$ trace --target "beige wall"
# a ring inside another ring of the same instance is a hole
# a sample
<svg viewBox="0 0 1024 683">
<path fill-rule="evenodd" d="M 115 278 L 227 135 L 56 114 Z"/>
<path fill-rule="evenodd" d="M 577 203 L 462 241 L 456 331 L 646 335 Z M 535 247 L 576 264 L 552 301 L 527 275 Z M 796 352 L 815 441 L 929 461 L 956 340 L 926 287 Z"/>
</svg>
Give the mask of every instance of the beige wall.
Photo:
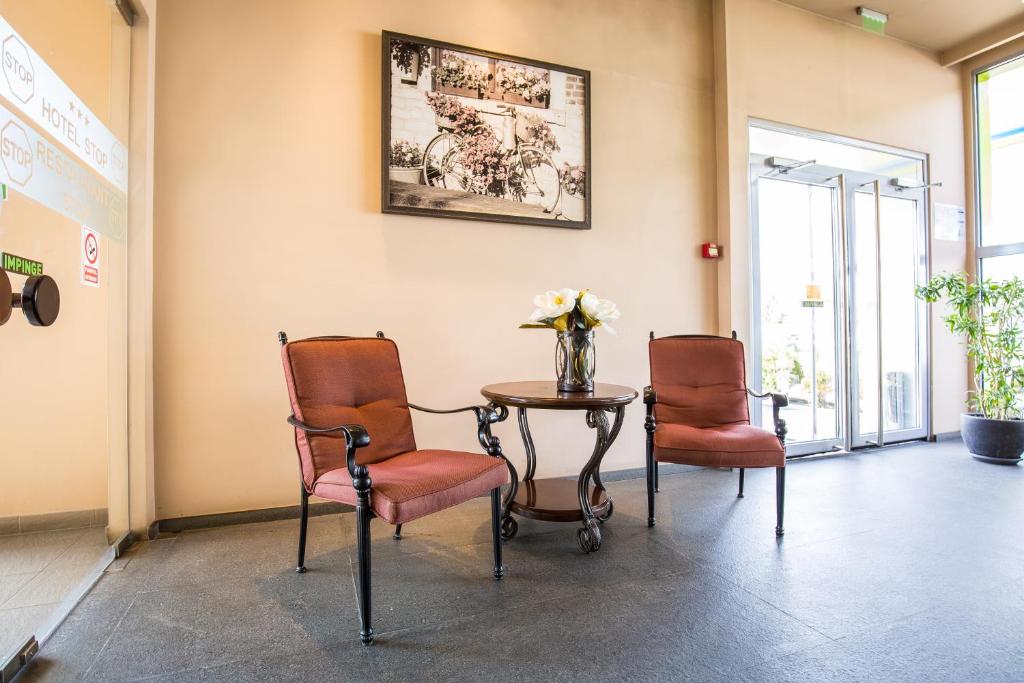
<svg viewBox="0 0 1024 683">
<path fill-rule="evenodd" d="M 294 338 L 318 334 L 370 334 L 381 328 L 400 343 L 411 400 L 443 407 L 479 402 L 478 387 L 499 380 L 551 377 L 553 340 L 547 332 L 516 330 L 534 292 L 552 286 L 588 287 L 617 301 L 624 312 L 617 337 L 598 338 L 598 379 L 641 386 L 647 381 L 645 333 L 738 331 L 749 338 L 746 123 L 751 116 L 926 152 L 932 176 L 944 183 L 934 200 L 964 204 L 959 73 L 941 68 L 932 54 L 767 0 L 708 0 L 607 3 L 496 0 L 451 8 L 409 1 L 377 4 L 312 0 L 288 3 L 180 0 L 161 4 L 157 41 L 154 237 L 154 420 L 156 516 L 161 518 L 292 504 L 296 501 L 297 471 L 274 332 L 283 328 Z M 586 232 L 379 214 L 380 29 L 400 31 L 590 69 L 593 75 L 594 230 Z M 592 437 L 579 416 L 537 413 L 533 420 L 542 476 L 570 474 L 585 461 Z M 967 377 L 961 350 L 935 323 L 936 432 L 955 430 Z M 414 417 L 421 445 L 476 449 L 469 417 Z M 606 458 L 606 470 L 642 465 L 642 406 L 633 405 L 620 439 Z M 963 268 L 966 244 L 933 243 L 935 270 Z M 728 247 L 720 265 L 697 259 L 697 244 L 716 237 Z M 513 423 L 497 428 L 510 457 L 521 467 L 525 456 Z"/>
<path fill-rule="evenodd" d="M 931 178 L 944 184 L 932 192 L 932 201 L 965 205 L 961 85 L 958 70 L 941 67 L 932 53 L 770 0 L 714 0 L 715 22 L 726 42 L 716 44 L 717 70 L 724 70 L 728 86 L 727 104 L 720 104 L 716 120 L 720 138 L 726 143 L 719 161 L 728 165 L 726 196 L 719 201 L 719 238 L 726 246 L 726 258 L 719 271 L 720 331 L 738 330 L 742 338 L 750 338 L 750 266 L 747 123 L 750 118 L 764 119 L 927 153 Z M 962 347 L 933 319 L 933 367 L 942 369 L 934 377 L 934 428 L 937 433 L 958 431 L 968 373 Z M 965 268 L 966 243 L 931 241 L 933 272 Z"/>
<path fill-rule="evenodd" d="M 516 329 L 537 290 L 564 286 L 587 287 L 618 302 L 623 312 L 618 335 L 598 339 L 598 379 L 641 387 L 647 380 L 646 332 L 710 332 L 716 327 L 715 265 L 698 259 L 698 244 L 714 235 L 711 15 L 708 2 L 672 0 L 596 4 L 586 1 L 513 0 L 444 5 L 409 0 L 388 2 L 181 0 L 161 4 L 157 41 L 154 373 L 157 518 L 291 504 L 297 501 L 298 475 L 275 333 L 284 328 L 292 338 L 320 334 L 370 334 L 381 328 L 400 345 L 411 400 L 445 408 L 480 402 L 479 386 L 502 380 L 552 377 L 554 335 Z M 590 232 L 379 214 L 380 32 L 384 28 L 592 70 L 593 228 Z M 594 438 L 580 415 L 538 414 L 533 422 L 542 475 L 570 474 L 586 461 Z M 424 446 L 477 449 L 471 418 L 415 416 L 417 439 Z M 606 458 L 608 470 L 642 465 L 642 405 L 630 407 L 621 437 Z M 522 466 L 524 455 L 513 420 L 497 429 L 512 460 Z"/>
</svg>

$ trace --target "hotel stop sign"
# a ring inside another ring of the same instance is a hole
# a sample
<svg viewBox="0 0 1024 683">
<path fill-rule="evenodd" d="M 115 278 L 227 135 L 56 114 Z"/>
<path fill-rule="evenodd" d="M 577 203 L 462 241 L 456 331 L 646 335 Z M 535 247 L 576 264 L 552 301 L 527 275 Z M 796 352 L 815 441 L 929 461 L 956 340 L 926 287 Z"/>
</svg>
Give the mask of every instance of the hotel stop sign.
<svg viewBox="0 0 1024 683">
<path fill-rule="evenodd" d="M 34 94 L 34 73 L 27 47 L 16 35 L 10 35 L 2 43 L 2 64 L 4 75 L 14 96 L 22 102 L 27 103 Z"/>
<path fill-rule="evenodd" d="M 11 181 L 16 184 L 23 186 L 28 182 L 32 175 L 32 152 L 30 142 L 24 129 L 17 123 L 10 121 L 0 130 L 0 159 Z"/>
</svg>

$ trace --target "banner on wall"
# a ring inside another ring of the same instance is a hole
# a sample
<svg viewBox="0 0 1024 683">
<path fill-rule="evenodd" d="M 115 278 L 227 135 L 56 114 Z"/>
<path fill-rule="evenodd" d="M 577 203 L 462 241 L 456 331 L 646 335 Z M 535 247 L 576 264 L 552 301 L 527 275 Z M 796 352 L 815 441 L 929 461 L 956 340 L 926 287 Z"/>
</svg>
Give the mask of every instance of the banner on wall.
<svg viewBox="0 0 1024 683">
<path fill-rule="evenodd" d="M 0 182 L 5 183 L 36 201 L 70 218 L 80 224 L 85 224 L 116 240 L 124 240 L 126 225 L 127 195 L 112 188 L 98 176 L 82 166 L 5 108 L 0 105 Z"/>
<path fill-rule="evenodd" d="M 36 126 L 50 134 L 82 161 L 110 182 L 123 193 L 127 193 L 127 150 L 117 138 L 25 40 L 0 15 L 0 66 L 4 74 L 0 82 L 0 94 L 19 110 Z"/>
</svg>

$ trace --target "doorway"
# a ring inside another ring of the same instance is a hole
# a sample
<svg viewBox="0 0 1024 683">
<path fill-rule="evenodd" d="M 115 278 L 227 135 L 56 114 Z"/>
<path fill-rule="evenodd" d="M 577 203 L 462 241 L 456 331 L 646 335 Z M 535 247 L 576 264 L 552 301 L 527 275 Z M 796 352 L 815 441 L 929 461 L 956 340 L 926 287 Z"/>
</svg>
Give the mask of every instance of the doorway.
<svg viewBox="0 0 1024 683">
<path fill-rule="evenodd" d="M 127 378 L 127 216 L 130 48 L 130 14 L 124 3 L 107 0 L 0 0 L 0 247 L 0 482 L 0 680 L 9 680 L 47 638 L 112 559 L 128 531 Z"/>
<path fill-rule="evenodd" d="M 750 128 L 750 185 L 754 252 L 752 370 L 764 389 L 788 394 L 791 405 L 783 411 L 788 427 L 788 454 L 801 455 L 882 445 L 927 437 L 929 428 L 927 307 L 915 298 L 914 287 L 927 281 L 927 172 L 924 155 L 771 124 L 753 123 Z M 771 423 L 769 412 L 755 413 L 765 425 Z"/>
</svg>

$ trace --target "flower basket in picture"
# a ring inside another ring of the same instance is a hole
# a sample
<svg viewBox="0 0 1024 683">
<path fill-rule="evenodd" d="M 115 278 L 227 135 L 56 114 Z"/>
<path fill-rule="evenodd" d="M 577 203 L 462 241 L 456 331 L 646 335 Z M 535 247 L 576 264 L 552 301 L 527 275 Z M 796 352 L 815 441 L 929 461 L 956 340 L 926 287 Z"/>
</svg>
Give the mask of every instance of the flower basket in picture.
<svg viewBox="0 0 1024 683">
<path fill-rule="evenodd" d="M 422 184 L 423 174 L 423 154 L 419 145 L 403 140 L 395 140 L 391 146 L 389 169 L 389 180 L 417 184 Z"/>
<path fill-rule="evenodd" d="M 477 61 L 465 58 L 451 52 L 445 51 L 441 54 L 440 63 L 434 68 L 434 89 L 442 93 L 477 99 L 481 99 L 491 77 L 486 67 Z"/>
<path fill-rule="evenodd" d="M 482 91 L 477 88 L 463 87 L 447 85 L 442 84 L 436 89 L 440 92 L 447 94 L 474 99 L 482 99 L 483 95 Z"/>
<path fill-rule="evenodd" d="M 582 220 L 585 213 L 586 183 L 586 171 L 584 165 L 574 165 L 567 163 L 563 163 L 560 169 L 560 175 L 563 191 L 561 199 L 561 213 L 563 217 L 572 220 Z"/>
<path fill-rule="evenodd" d="M 549 72 L 508 63 L 499 63 L 495 76 L 498 88 L 500 88 L 502 100 L 511 104 L 547 108 L 550 100 L 550 77 Z"/>
<path fill-rule="evenodd" d="M 435 125 L 440 129 L 450 131 L 454 130 L 455 126 L 454 122 L 451 118 L 437 114 L 435 114 Z"/>
<path fill-rule="evenodd" d="M 391 40 L 391 53 L 392 59 L 399 71 L 403 75 L 401 79 L 403 83 L 416 84 L 423 69 L 430 65 L 430 51 L 428 46 L 401 40 Z"/>
</svg>

